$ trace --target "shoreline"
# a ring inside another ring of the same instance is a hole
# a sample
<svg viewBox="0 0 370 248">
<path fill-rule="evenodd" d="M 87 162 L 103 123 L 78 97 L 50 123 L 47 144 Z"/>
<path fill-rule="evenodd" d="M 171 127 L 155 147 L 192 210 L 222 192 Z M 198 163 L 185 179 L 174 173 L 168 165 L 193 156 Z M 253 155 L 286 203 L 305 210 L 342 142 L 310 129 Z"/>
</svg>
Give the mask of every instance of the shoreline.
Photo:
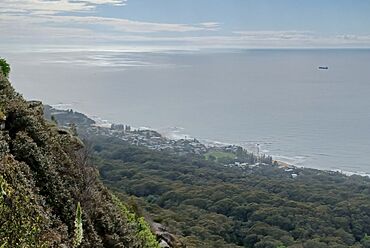
<svg viewBox="0 0 370 248">
<path fill-rule="evenodd" d="M 149 127 L 130 127 L 136 130 L 149 130 L 154 131 L 158 133 L 164 137 L 170 140 L 186 140 L 195 139 L 205 146 L 208 147 L 213 147 L 238 146 L 243 148 L 247 150 L 256 155 L 256 151 L 251 151 L 251 148 L 241 144 L 235 143 L 222 142 L 214 140 L 204 139 L 194 137 L 188 134 L 180 132 L 186 129 L 179 127 L 153 128 Z M 272 163 L 276 162 L 280 168 L 284 169 L 297 168 L 304 168 L 318 170 L 328 172 L 338 172 L 344 175 L 349 176 L 356 175 L 366 177 L 370 177 L 370 173 L 359 171 L 349 171 L 338 169 L 331 169 L 317 168 L 311 167 L 304 165 L 296 165 L 295 163 L 289 162 L 279 159 L 275 159 L 276 155 L 261 152 L 257 156 L 265 155 L 272 157 Z M 81 112 L 75 108 L 74 108 L 73 104 L 57 103 L 59 104 L 49 104 L 53 109 L 61 111 L 67 111 L 71 110 L 77 113 L 81 113 L 85 115 L 96 123 L 95 127 L 96 126 L 104 128 L 110 128 L 113 124 L 115 125 L 118 123 L 111 122 L 108 120 L 103 119 L 96 115 Z"/>
<path fill-rule="evenodd" d="M 291 163 L 283 162 L 285 161 L 277 160 L 273 159 L 273 163 L 275 162 L 278 164 L 279 168 L 287 169 L 294 168 L 304 168 L 322 171 L 327 172 L 337 172 L 346 176 L 350 176 L 355 175 L 365 177 L 369 177 L 370 179 L 370 173 L 362 172 L 356 172 L 348 171 L 337 169 L 320 169 L 311 167 L 303 166 L 298 166 Z"/>
</svg>

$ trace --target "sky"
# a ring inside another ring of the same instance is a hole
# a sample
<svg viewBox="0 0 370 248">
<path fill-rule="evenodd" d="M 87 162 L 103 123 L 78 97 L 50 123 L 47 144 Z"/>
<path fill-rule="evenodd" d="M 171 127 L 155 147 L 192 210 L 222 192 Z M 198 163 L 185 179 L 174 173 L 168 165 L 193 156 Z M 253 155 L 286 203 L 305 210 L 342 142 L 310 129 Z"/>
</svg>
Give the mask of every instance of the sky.
<svg viewBox="0 0 370 248">
<path fill-rule="evenodd" d="M 133 50 L 158 49 L 172 49 L 185 50 L 189 49 L 288 48 L 370 48 L 370 0 L 364 0 L 0 0 L 0 51 L 19 50 L 41 47 L 45 49 L 69 48 L 82 49 L 113 49 L 124 48 Z"/>
</svg>

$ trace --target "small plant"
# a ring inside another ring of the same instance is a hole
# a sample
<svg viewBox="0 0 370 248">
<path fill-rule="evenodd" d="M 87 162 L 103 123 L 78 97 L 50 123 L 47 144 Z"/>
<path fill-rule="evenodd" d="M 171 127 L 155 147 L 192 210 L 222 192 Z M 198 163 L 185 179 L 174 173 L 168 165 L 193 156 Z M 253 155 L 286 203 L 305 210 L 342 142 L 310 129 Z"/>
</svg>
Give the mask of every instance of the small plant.
<svg viewBox="0 0 370 248">
<path fill-rule="evenodd" d="M 8 77 L 11 69 L 10 70 L 10 66 L 5 59 L 1 58 L 0 59 L 0 67 L 5 77 Z"/>
<path fill-rule="evenodd" d="M 120 201 L 118 197 L 112 194 L 113 203 L 118 207 L 123 215 L 132 225 L 136 227 L 136 233 L 137 237 L 141 240 L 143 248 L 158 248 L 160 247 L 157 240 L 155 236 L 151 231 L 149 224 L 147 223 L 143 217 L 139 217 L 134 213 L 130 212 L 126 206 Z"/>
<path fill-rule="evenodd" d="M 78 202 L 76 211 L 75 224 L 74 236 L 73 243 L 73 247 L 76 248 L 80 246 L 82 242 L 83 236 L 82 216 L 82 210 L 79 202 Z"/>
</svg>

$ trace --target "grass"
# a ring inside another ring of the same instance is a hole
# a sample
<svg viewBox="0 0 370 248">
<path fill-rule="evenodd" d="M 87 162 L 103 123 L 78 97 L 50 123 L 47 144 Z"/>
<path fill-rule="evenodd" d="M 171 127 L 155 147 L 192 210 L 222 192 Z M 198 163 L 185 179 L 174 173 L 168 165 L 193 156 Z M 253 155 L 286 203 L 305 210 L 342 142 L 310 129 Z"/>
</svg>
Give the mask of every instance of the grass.
<svg viewBox="0 0 370 248">
<path fill-rule="evenodd" d="M 219 160 L 221 158 L 226 158 L 233 159 L 235 158 L 235 154 L 231 153 L 231 152 L 215 151 L 210 151 L 205 154 L 205 156 L 207 160 L 212 156 L 216 158 L 216 160 Z"/>
</svg>

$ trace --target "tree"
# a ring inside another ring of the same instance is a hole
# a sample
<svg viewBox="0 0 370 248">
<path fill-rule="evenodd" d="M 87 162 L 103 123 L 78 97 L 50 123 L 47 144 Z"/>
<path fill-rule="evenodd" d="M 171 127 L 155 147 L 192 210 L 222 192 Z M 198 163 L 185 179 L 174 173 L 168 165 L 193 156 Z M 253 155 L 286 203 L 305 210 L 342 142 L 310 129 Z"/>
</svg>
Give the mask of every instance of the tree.
<svg viewBox="0 0 370 248">
<path fill-rule="evenodd" d="M 370 238 L 366 233 L 365 235 L 361 241 L 361 244 L 364 245 L 362 246 L 366 248 L 370 247 Z"/>
<path fill-rule="evenodd" d="M 10 66 L 5 59 L 1 58 L 0 59 L 0 67 L 5 77 L 8 77 L 10 72 Z"/>
<path fill-rule="evenodd" d="M 242 147 L 238 146 L 236 151 L 236 155 L 238 159 L 242 159 L 244 156 L 244 152 Z"/>
<path fill-rule="evenodd" d="M 208 158 L 210 161 L 216 161 L 217 158 L 215 156 L 211 155 L 209 155 Z"/>
</svg>

